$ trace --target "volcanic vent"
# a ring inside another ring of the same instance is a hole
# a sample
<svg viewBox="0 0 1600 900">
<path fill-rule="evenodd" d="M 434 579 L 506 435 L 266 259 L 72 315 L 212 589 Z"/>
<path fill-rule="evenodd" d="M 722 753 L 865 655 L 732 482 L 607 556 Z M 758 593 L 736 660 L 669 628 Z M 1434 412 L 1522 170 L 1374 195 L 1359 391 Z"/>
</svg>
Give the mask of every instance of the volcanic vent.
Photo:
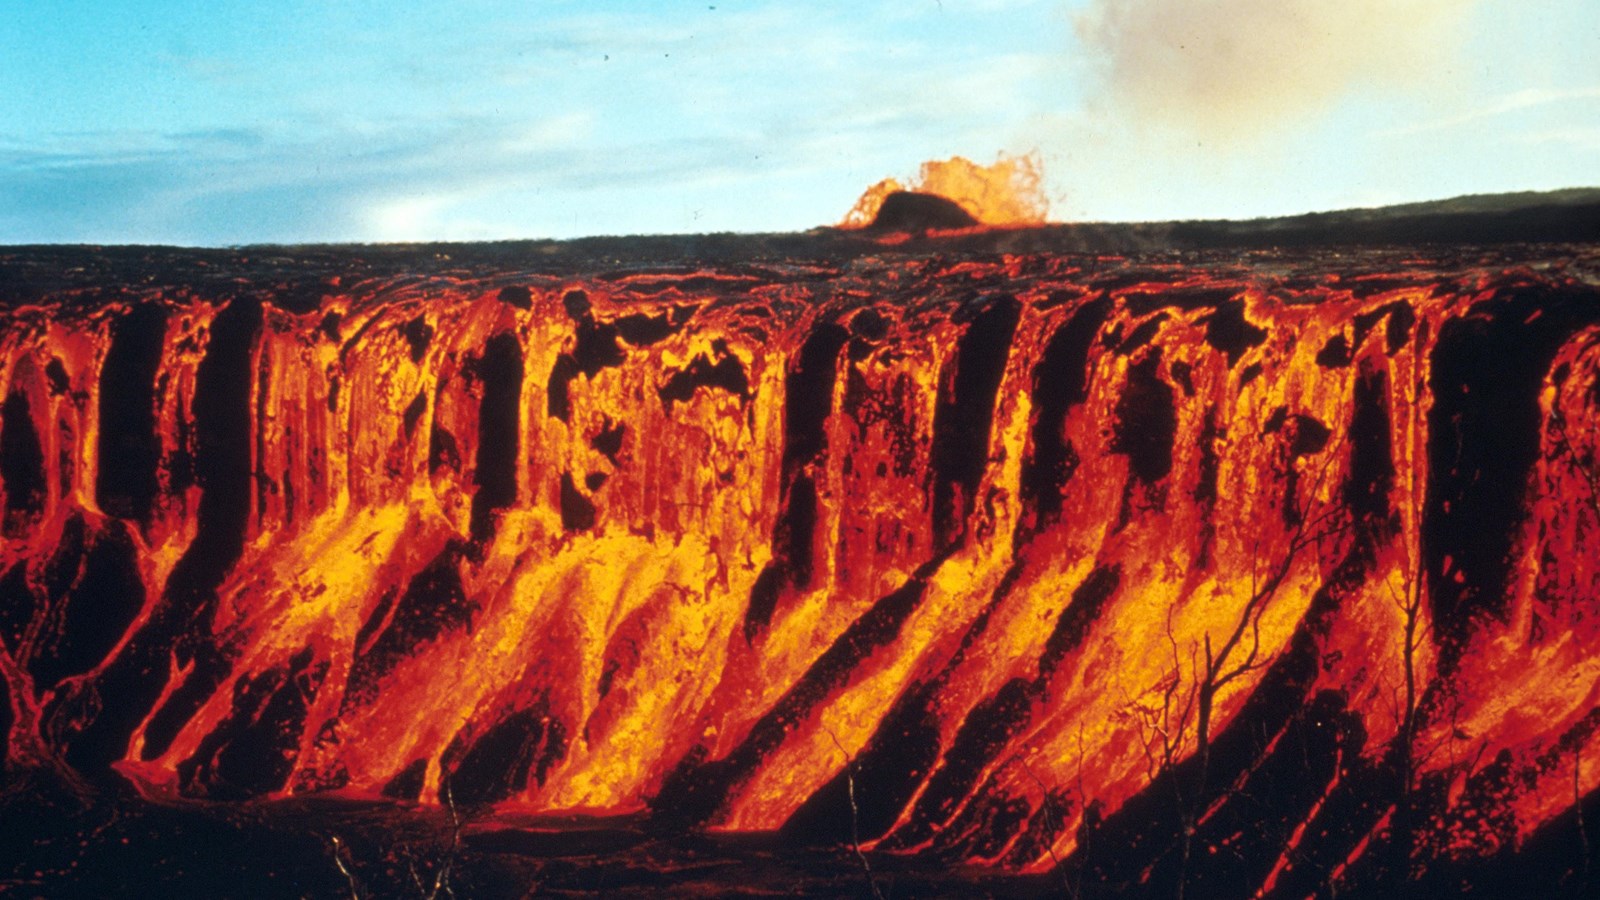
<svg viewBox="0 0 1600 900">
<path fill-rule="evenodd" d="M 1374 890 L 1420 877 L 1448 886 L 1544 858 L 1551 885 L 1573 886 L 1595 807 L 1600 565 L 1600 304 L 1589 256 L 1535 249 L 1126 257 L 1055 252 L 894 254 L 869 242 L 771 261 L 619 266 L 554 254 L 536 270 L 513 251 L 332 250 L 301 254 L 68 250 L 12 254 L 0 353 L 0 476 L 4 490 L 0 644 L 8 775 L 71 770 L 99 784 L 130 780 L 150 798 L 382 797 L 482 812 L 628 815 L 662 833 L 780 830 L 790 842 L 1060 876 L 1089 890 L 1300 897 L 1331 885 Z M 352 852 L 331 845 L 311 859 L 336 878 Z"/>
<path fill-rule="evenodd" d="M 920 232 L 969 228 L 981 223 L 956 202 L 935 194 L 911 191 L 897 190 L 884 197 L 868 227 L 871 231 Z"/>
<path fill-rule="evenodd" d="M 847 228 L 867 227 L 879 231 L 918 231 L 965 228 L 981 224 L 992 226 L 1038 225 L 1045 222 L 1049 204 L 1043 193 L 1040 163 L 1036 155 L 1016 157 L 1003 156 L 990 166 L 980 166 L 962 157 L 924 163 L 909 187 L 890 177 L 875 184 L 864 192 L 841 224 Z"/>
</svg>

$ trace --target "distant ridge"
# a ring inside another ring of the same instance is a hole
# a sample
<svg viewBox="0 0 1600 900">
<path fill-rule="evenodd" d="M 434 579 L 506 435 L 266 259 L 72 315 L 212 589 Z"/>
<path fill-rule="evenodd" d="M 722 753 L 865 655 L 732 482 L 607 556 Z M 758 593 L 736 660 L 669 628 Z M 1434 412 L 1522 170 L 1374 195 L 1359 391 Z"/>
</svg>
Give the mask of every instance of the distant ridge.
<svg viewBox="0 0 1600 900">
<path fill-rule="evenodd" d="M 1301 218 L 1308 215 L 1341 215 L 1355 217 L 1366 215 L 1374 218 L 1400 216 L 1444 214 L 1478 214 L 1500 212 L 1543 206 L 1570 206 L 1600 203 L 1600 187 L 1577 187 L 1547 191 L 1528 191 L 1461 195 L 1444 199 L 1383 205 L 1372 207 L 1354 207 L 1349 209 L 1276 218 Z"/>
<path fill-rule="evenodd" d="M 665 266 L 685 267 L 831 263 L 867 256 L 1015 253 L 1081 253 L 1122 255 L 1278 251 L 1302 253 L 1324 250 L 1426 247 L 1447 248 L 1527 244 L 1600 245 L 1600 188 L 1575 188 L 1555 191 L 1471 195 L 1434 201 L 1246 220 L 1204 220 L 1133 223 L 1073 223 L 891 235 L 879 231 L 818 227 L 805 232 L 602 236 L 563 240 L 539 239 L 449 243 L 254 245 L 232 248 L 189 248 L 131 245 L 0 245 L 0 307 L 15 305 L 47 292 L 75 286 L 93 290 L 108 284 L 147 285 L 169 281 L 230 292 L 243 267 L 257 277 L 277 266 L 294 275 L 285 290 L 303 289 L 319 297 L 320 277 L 426 277 L 437 274 L 510 269 L 555 273 Z"/>
<path fill-rule="evenodd" d="M 1322 245 L 1464 244 L 1587 242 L 1600 241 L 1600 188 L 1572 188 L 1554 191 L 1466 195 L 1440 200 L 1246 220 L 1222 220 L 1163 223 L 1145 227 L 1170 230 L 1167 238 L 1179 246 L 1216 247 L 1233 245 L 1295 247 Z"/>
</svg>

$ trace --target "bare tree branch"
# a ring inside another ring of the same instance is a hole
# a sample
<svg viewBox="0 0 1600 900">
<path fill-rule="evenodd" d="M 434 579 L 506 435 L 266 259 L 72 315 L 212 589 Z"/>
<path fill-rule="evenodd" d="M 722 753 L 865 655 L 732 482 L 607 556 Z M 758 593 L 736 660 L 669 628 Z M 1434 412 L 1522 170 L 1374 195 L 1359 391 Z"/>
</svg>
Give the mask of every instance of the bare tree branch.
<svg viewBox="0 0 1600 900">
<path fill-rule="evenodd" d="M 1038 776 L 1019 750 L 1011 759 L 1017 763 L 1041 791 L 1041 808 L 1044 813 L 1046 830 L 1052 835 L 1046 840 L 1046 851 L 1052 863 L 1052 867 L 1060 876 L 1066 896 L 1075 900 L 1079 895 L 1067 875 L 1054 849 L 1055 824 L 1051 820 L 1052 814 L 1057 813 L 1051 791 Z M 1065 816 L 1056 815 L 1064 828 Z M 1081 762 L 1080 764 L 1080 791 L 1081 789 Z"/>
<path fill-rule="evenodd" d="M 1559 411 L 1553 409 L 1551 418 L 1555 428 L 1557 441 L 1563 452 L 1568 458 L 1572 466 L 1585 482 L 1588 489 L 1587 497 L 1588 503 L 1596 518 L 1597 527 L 1600 527 L 1600 475 L 1589 466 L 1584 465 L 1571 441 L 1566 427 L 1565 418 Z"/>
<path fill-rule="evenodd" d="M 1581 746 L 1575 746 L 1573 754 L 1573 798 L 1578 832 L 1582 849 L 1582 879 L 1580 887 L 1586 889 L 1589 883 L 1591 866 L 1590 847 L 1582 802 L 1581 777 Z"/>
<path fill-rule="evenodd" d="M 349 852 L 344 842 L 336 835 L 331 835 L 330 840 L 333 850 L 333 856 L 337 867 L 348 883 L 352 900 L 364 900 L 364 894 L 359 881 L 353 872 L 351 866 L 353 862 L 347 865 Z"/>
<path fill-rule="evenodd" d="M 861 847 L 858 826 L 859 813 L 856 801 L 853 770 L 855 761 L 852 756 L 844 747 L 834 732 L 824 724 L 823 729 L 845 758 L 845 771 L 847 791 L 851 814 L 851 838 L 852 848 L 862 867 L 873 895 L 878 900 L 885 900 L 878 887 L 868 859 Z"/>
</svg>

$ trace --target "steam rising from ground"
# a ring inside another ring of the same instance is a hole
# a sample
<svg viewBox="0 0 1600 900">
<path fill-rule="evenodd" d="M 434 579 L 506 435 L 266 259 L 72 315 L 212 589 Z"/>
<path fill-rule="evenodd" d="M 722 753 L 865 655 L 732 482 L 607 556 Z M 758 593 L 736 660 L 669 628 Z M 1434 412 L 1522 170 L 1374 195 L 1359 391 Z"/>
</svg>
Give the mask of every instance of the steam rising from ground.
<svg viewBox="0 0 1600 900">
<path fill-rule="evenodd" d="M 1383 90 L 1423 85 L 1446 74 L 1475 0 L 1100 0 L 1094 0 L 1076 22 L 1080 39 L 1103 66 L 1105 97 L 1120 117 L 1133 116 L 1143 123 L 1172 126 L 1210 140 L 1239 140 L 1319 114 L 1351 90 L 1367 87 Z"/>
</svg>

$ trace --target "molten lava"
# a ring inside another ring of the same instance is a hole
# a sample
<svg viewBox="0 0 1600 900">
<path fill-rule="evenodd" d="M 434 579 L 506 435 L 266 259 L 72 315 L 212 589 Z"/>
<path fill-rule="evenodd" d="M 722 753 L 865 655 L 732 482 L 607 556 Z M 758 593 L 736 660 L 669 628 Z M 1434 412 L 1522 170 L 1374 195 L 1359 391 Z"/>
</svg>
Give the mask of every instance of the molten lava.
<svg viewBox="0 0 1600 900">
<path fill-rule="evenodd" d="M 5 542 L 0 557 L 0 654 L 9 768 L 65 764 L 191 795 L 221 799 L 330 792 L 552 812 L 645 813 L 667 826 L 760 829 L 1034 871 L 1068 859 L 1112 883 L 1140 883 L 1177 867 L 1201 895 L 1296 895 L 1399 854 L 1416 866 L 1515 848 L 1600 785 L 1593 749 L 1600 716 L 1600 551 L 1600 295 L 1560 269 L 1385 257 L 1388 272 L 1367 274 L 1304 258 L 1198 264 L 1042 255 L 549 274 L 503 271 L 354 279 L 281 294 L 266 273 L 204 292 L 179 284 L 61 292 L 2 312 L 0 450 Z M 978 213 L 986 222 L 1030 220 L 1042 211 L 1013 196 Z M 944 170 L 980 171 L 959 161 L 924 169 L 923 184 L 945 194 Z M 1008 185 L 1032 164 L 1003 160 Z"/>
<path fill-rule="evenodd" d="M 893 178 L 885 179 L 867 189 L 841 223 L 842 228 L 859 228 L 874 224 L 885 201 L 893 194 L 908 192 L 937 195 L 955 203 L 980 223 L 995 226 L 1036 225 L 1046 222 L 1048 202 L 1044 194 L 1039 159 L 1035 153 L 1018 157 L 1002 156 L 991 166 L 980 166 L 960 156 L 944 161 L 923 162 L 917 177 L 907 185 Z"/>
</svg>

